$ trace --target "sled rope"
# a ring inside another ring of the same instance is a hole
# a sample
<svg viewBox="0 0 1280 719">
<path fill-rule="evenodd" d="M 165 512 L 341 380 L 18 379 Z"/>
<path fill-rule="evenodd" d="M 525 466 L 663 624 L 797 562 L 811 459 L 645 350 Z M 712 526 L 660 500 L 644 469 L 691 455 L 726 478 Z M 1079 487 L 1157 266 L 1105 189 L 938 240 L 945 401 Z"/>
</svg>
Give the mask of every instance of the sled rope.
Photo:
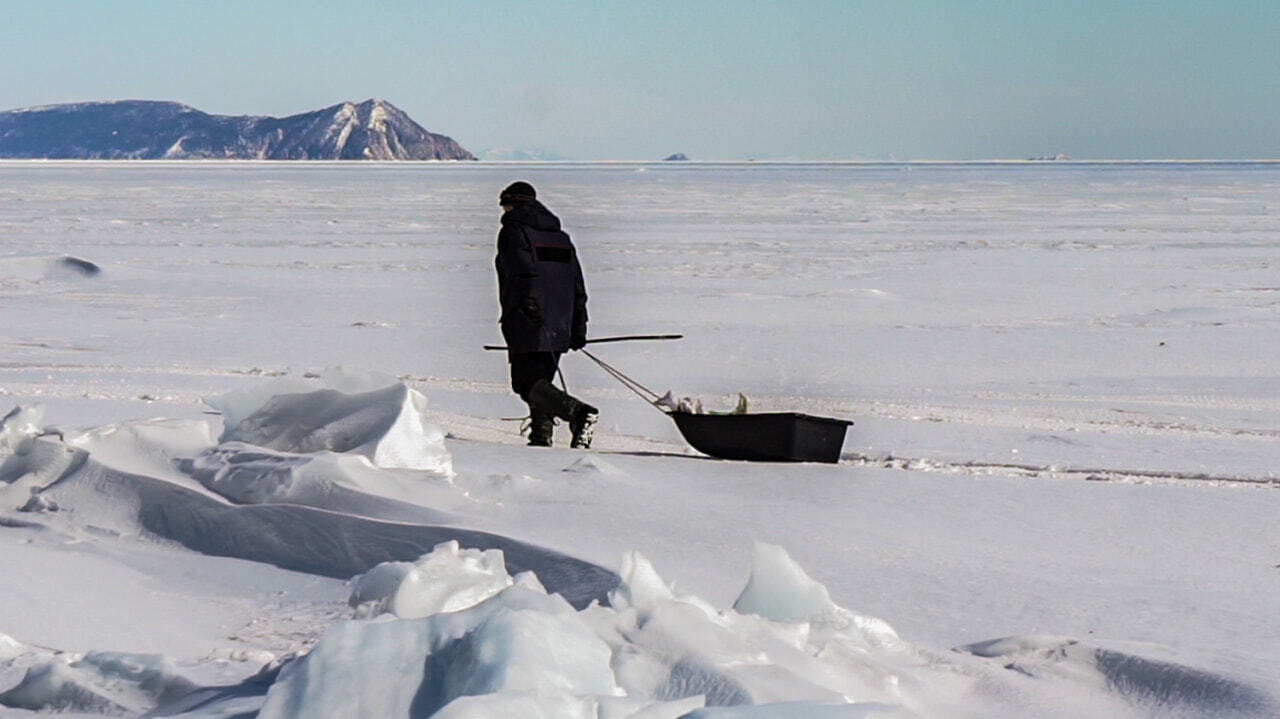
<svg viewBox="0 0 1280 719">
<path fill-rule="evenodd" d="M 597 357 L 583 348 L 581 352 L 597 364 L 607 373 L 658 410 L 666 414 L 656 403 L 661 398 L 658 394 L 649 389 L 611 365 Z"/>
</svg>

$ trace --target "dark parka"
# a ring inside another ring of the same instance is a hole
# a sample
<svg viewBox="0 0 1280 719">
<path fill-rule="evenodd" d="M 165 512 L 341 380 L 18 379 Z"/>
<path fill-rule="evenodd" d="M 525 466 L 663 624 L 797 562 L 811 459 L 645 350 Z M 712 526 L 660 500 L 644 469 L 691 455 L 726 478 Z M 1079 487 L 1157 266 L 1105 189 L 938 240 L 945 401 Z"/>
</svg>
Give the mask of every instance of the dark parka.
<svg viewBox="0 0 1280 719">
<path fill-rule="evenodd" d="M 501 308 L 500 326 L 510 352 L 561 352 L 580 347 L 586 338 L 587 320 L 585 284 L 576 251 L 567 233 L 561 230 L 559 219 L 537 200 L 525 199 L 503 214 L 497 242 L 496 267 Z"/>
</svg>

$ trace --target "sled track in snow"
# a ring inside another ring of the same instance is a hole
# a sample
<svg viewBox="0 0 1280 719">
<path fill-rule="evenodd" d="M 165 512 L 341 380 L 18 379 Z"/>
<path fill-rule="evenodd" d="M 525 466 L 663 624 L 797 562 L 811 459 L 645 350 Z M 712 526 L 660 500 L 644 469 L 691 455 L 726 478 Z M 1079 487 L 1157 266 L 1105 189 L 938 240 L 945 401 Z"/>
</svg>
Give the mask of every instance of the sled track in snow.
<svg viewBox="0 0 1280 719">
<path fill-rule="evenodd" d="M 1050 478 L 1081 479 L 1090 481 L 1148 483 L 1163 481 L 1198 482 L 1225 484 L 1239 484 L 1264 487 L 1280 488 L 1280 478 L 1262 477 L 1248 477 L 1177 471 L 1078 467 L 976 461 L 952 461 L 923 458 L 910 458 L 891 455 L 872 456 L 859 453 L 843 453 L 839 462 L 843 465 L 942 473 L 1033 478 Z"/>
</svg>

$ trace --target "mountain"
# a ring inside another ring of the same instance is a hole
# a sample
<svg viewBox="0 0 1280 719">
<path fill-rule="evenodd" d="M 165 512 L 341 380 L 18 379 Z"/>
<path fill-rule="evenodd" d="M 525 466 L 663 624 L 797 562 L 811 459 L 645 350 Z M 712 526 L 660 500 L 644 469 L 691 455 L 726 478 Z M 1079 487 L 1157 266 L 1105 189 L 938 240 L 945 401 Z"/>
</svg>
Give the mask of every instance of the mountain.
<svg viewBox="0 0 1280 719">
<path fill-rule="evenodd" d="M 268 159 L 471 160 L 475 157 L 450 137 L 429 132 L 401 110 L 381 99 L 371 99 L 357 104 L 348 102 L 307 113 L 284 117 L 212 115 L 180 103 L 156 101 L 126 101 L 62 104 L 0 112 L 0 157 L 38 159 Z"/>
</svg>

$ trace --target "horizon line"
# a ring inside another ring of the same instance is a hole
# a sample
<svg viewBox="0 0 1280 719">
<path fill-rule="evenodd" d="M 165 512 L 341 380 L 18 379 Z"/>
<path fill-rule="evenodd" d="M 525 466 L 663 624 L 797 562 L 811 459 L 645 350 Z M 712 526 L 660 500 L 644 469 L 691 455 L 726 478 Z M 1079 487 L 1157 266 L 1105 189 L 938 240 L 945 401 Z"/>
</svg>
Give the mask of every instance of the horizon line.
<svg viewBox="0 0 1280 719">
<path fill-rule="evenodd" d="M 0 158 L 2 164 L 136 164 L 283 165 L 327 165 L 350 166 L 373 165 L 385 166 L 448 165 L 470 166 L 481 165 L 511 166 L 550 165 L 652 165 L 666 167 L 724 165 L 838 165 L 856 166 L 1007 165 L 1061 166 L 1080 165 L 1217 165 L 1236 164 L 1265 165 L 1280 164 L 1280 157 L 1235 159 L 1215 158 L 1106 158 L 1057 160 L 996 158 L 959 160 L 955 159 L 868 160 L 858 159 L 739 159 L 705 160 L 600 159 L 584 160 L 458 160 L 452 159 L 396 160 L 276 159 L 238 158 Z"/>
</svg>

